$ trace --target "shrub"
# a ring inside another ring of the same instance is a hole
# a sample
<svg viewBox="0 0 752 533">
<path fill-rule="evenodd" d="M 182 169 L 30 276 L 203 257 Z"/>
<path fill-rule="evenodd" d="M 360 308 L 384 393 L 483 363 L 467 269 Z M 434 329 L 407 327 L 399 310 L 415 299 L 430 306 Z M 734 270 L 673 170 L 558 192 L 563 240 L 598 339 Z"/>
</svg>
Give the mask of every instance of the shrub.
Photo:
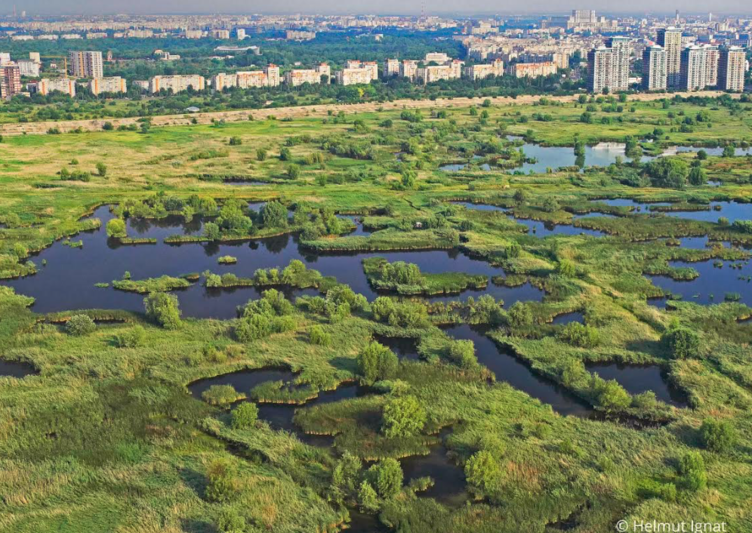
<svg viewBox="0 0 752 533">
<path fill-rule="evenodd" d="M 320 326 L 312 326 L 309 332 L 309 340 L 311 344 L 325 346 L 329 346 L 331 343 L 331 335 L 327 332 Z"/>
<path fill-rule="evenodd" d="M 179 305 L 177 297 L 173 295 L 164 293 L 150 293 L 144 300 L 145 311 L 148 318 L 166 329 L 176 329 L 180 327 L 181 323 Z"/>
<path fill-rule="evenodd" d="M 529 305 L 518 301 L 511 306 L 508 313 L 508 321 L 511 326 L 517 328 L 530 327 L 533 323 L 533 315 Z"/>
<path fill-rule="evenodd" d="M 696 491 L 703 489 L 707 484 L 707 475 L 705 469 L 704 461 L 701 454 L 696 451 L 690 451 L 681 458 L 679 466 L 679 473 L 681 474 L 683 484 L 687 490 Z"/>
<path fill-rule="evenodd" d="M 222 406 L 230 404 L 241 398 L 239 394 L 232 385 L 226 384 L 228 385 L 213 385 L 208 389 L 202 393 L 202 399 L 211 405 Z"/>
<path fill-rule="evenodd" d="M 106 228 L 107 236 L 113 238 L 123 238 L 127 237 L 126 225 L 125 221 L 119 218 L 115 218 L 108 222 Z"/>
<path fill-rule="evenodd" d="M 576 268 L 575 264 L 571 261 L 566 259 L 563 259 L 556 264 L 556 272 L 562 276 L 567 277 L 574 277 L 576 274 Z"/>
<path fill-rule="evenodd" d="M 264 148 L 258 148 L 256 151 L 256 157 L 258 161 L 262 161 L 266 160 L 268 151 Z"/>
<path fill-rule="evenodd" d="M 734 446 L 736 442 L 736 435 L 732 426 L 727 422 L 708 418 L 704 420 L 700 428 L 700 437 L 704 447 L 709 450 L 716 452 L 723 452 L 728 450 Z"/>
<path fill-rule="evenodd" d="M 73 315 L 67 322 L 65 327 L 67 332 L 68 333 L 75 336 L 82 336 L 87 335 L 96 330 L 96 325 L 90 317 L 86 315 Z"/>
<path fill-rule="evenodd" d="M 207 471 L 207 483 L 205 491 L 206 498 L 210 501 L 219 503 L 226 502 L 233 498 L 237 491 L 237 482 L 235 478 L 235 471 L 231 463 L 228 460 L 220 459 L 211 463 Z"/>
<path fill-rule="evenodd" d="M 106 177 L 107 173 L 107 167 L 104 163 L 100 162 L 96 164 L 96 166 L 97 172 L 100 177 Z"/>
<path fill-rule="evenodd" d="M 672 357 L 676 359 L 685 359 L 699 356 L 700 352 L 700 336 L 694 331 L 684 327 L 676 327 L 669 330 L 662 335 L 662 340 Z"/>
<path fill-rule="evenodd" d="M 357 373 L 366 383 L 373 383 L 376 381 L 392 378 L 396 373 L 398 365 L 398 358 L 390 349 L 375 341 L 368 344 L 362 352 L 357 357 Z"/>
<path fill-rule="evenodd" d="M 399 462 L 395 459 L 391 458 L 387 458 L 370 467 L 367 473 L 368 482 L 374 487 L 379 495 L 385 499 L 391 499 L 398 495 L 401 489 L 403 480 L 403 473 Z"/>
<path fill-rule="evenodd" d="M 234 136 L 229 139 L 228 144 L 231 146 L 237 146 L 242 145 L 242 140 L 239 136 Z"/>
<path fill-rule="evenodd" d="M 598 329 L 575 322 L 567 324 L 556 336 L 562 341 L 574 346 L 585 348 L 591 348 L 597 346 L 600 342 L 600 337 Z"/>
<path fill-rule="evenodd" d="M 243 403 L 235 409 L 232 413 L 231 425 L 233 429 L 247 429 L 253 427 L 257 421 L 259 410 L 255 403 Z"/>
<path fill-rule="evenodd" d="M 217 523 L 217 530 L 221 533 L 244 533 L 246 530 L 246 519 L 238 513 L 235 509 L 229 507 L 221 510 Z"/>
<path fill-rule="evenodd" d="M 427 417 L 425 409 L 415 397 L 410 395 L 391 398 L 384 407 L 383 414 L 383 430 L 385 435 L 390 438 L 399 437 L 408 437 L 419 433 L 425 425 Z"/>
<path fill-rule="evenodd" d="M 502 474 L 501 466 L 491 452 L 485 450 L 481 450 L 472 455 L 468 460 L 464 469 L 466 478 L 468 483 L 474 490 L 482 495 L 488 495 L 498 488 L 500 479 Z"/>
<path fill-rule="evenodd" d="M 116 346 L 120 348 L 133 348 L 141 346 L 146 342 L 146 331 L 142 326 L 138 325 L 129 330 L 116 334 L 114 340 Z"/>
<path fill-rule="evenodd" d="M 366 511 L 373 512 L 377 511 L 379 507 L 378 495 L 373 487 L 369 482 L 364 480 L 362 481 L 358 490 L 358 501 L 361 508 Z"/>
</svg>

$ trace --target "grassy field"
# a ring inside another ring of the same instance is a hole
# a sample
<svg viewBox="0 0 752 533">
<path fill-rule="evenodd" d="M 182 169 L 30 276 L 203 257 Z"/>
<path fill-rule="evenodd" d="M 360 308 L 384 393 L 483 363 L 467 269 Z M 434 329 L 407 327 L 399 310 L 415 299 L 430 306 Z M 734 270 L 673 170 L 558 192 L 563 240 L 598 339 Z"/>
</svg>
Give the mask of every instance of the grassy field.
<svg viewBox="0 0 752 533">
<path fill-rule="evenodd" d="M 504 268 L 499 284 L 516 287 L 528 282 L 546 292 L 544 301 L 505 305 L 478 299 L 455 304 L 365 302 L 309 272 L 265 272 L 258 286 L 316 286 L 322 295 L 289 306 L 277 300 L 245 306 L 238 319 L 165 321 L 154 315 L 95 311 L 36 315 L 31 300 L 0 285 L 0 361 L 27 362 L 37 372 L 22 379 L 0 375 L 0 532 L 333 532 L 346 527 L 356 508 L 397 532 L 607 532 L 621 519 L 724 522 L 728 531 L 752 531 L 752 417 L 751 307 L 731 301 L 708 306 L 673 300 L 665 309 L 650 305 L 645 298 L 665 295 L 645 274 L 684 278 L 692 274 L 669 263 L 724 260 L 745 267 L 751 257 L 746 247 L 681 248 L 672 240 L 707 235 L 713 240 L 752 245 L 752 235 L 737 225 L 684 219 L 597 202 L 617 198 L 705 207 L 711 201 L 752 202 L 752 158 L 682 154 L 669 158 L 687 171 L 695 163 L 714 184 L 662 185 L 647 166 L 620 161 L 610 167 L 516 174 L 504 169 L 519 147 L 507 134 L 554 147 L 636 140 L 644 157 L 673 145 L 752 144 L 752 104 L 725 100 L 618 102 L 596 101 L 402 110 L 158 127 L 147 132 L 115 131 L 6 136 L 0 146 L 0 278 L 32 275 L 42 264 L 32 253 L 100 223 L 82 218 L 104 203 L 118 206 L 114 212 L 160 218 L 172 198 L 204 216 L 219 215 L 219 239 L 245 239 L 296 231 L 305 249 L 331 252 L 454 249 Z M 334 436 L 332 447 L 316 447 L 261 420 L 242 426 L 228 408 L 213 407 L 189 394 L 189 383 L 240 370 L 282 366 L 295 372 L 292 385 L 259 388 L 268 403 L 310 398 L 357 379 L 370 387 L 367 395 L 297 408 L 295 423 L 305 433 Z M 484 325 L 489 336 L 541 378 L 578 397 L 599 415 L 589 418 L 566 416 L 483 370 L 464 344 L 451 341 L 437 326 L 464 322 Z M 468 503 L 456 507 L 420 495 L 425 485 L 416 481 L 386 491 L 370 461 L 423 455 L 442 439 L 450 463 L 466 471 Z M 659 366 L 688 400 L 680 409 L 602 380 L 586 367 L 594 362 Z M 413 337 L 422 359 L 385 363 L 375 379 L 367 378 L 363 354 L 373 337 Z M 449 272 L 386 280 L 384 288 L 403 294 L 456 292 L 479 280 Z M 425 413 L 418 431 L 388 434 L 389 412 L 414 399 Z M 567 232 L 544 237 L 525 232 L 530 220 L 604 231 L 603 238 Z M 190 285 L 184 278 L 118 281 L 124 291 L 163 291 Z M 243 202 L 279 201 L 292 212 L 282 222 L 269 211 L 247 217 Z M 369 234 L 348 236 L 334 214 L 357 215 Z M 82 333 L 65 322 L 75 313 L 92 317 L 97 326 Z M 570 312 L 582 313 L 583 326 L 551 324 L 553 317 Z M 707 420 L 719 422 L 730 439 L 709 439 Z M 438 170 L 441 165 L 460 161 L 471 165 L 454 173 Z M 681 466 L 694 452 L 702 458 L 702 469 Z M 452 204 L 461 201 L 500 208 L 486 211 Z M 576 218 L 592 211 L 613 217 Z M 372 262 L 374 280 L 386 275 Z"/>
</svg>

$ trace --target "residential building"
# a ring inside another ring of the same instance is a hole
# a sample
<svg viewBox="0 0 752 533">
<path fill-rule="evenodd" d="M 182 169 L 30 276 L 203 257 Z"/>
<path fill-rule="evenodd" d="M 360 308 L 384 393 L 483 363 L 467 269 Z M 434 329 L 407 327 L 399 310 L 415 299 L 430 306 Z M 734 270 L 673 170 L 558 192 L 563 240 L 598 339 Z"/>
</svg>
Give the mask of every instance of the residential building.
<svg viewBox="0 0 752 533">
<path fill-rule="evenodd" d="M 21 76 L 28 77 L 39 77 L 41 64 L 38 62 L 30 60 L 20 60 L 16 62 L 19 68 Z"/>
<path fill-rule="evenodd" d="M 123 93 L 127 92 L 126 80 L 118 76 L 114 77 L 96 78 L 89 81 L 89 89 L 93 95 L 97 95 L 104 93 Z"/>
<path fill-rule="evenodd" d="M 426 64 L 432 62 L 439 64 L 445 64 L 450 61 L 450 57 L 445 53 L 431 52 L 433 53 L 427 53 L 424 60 Z"/>
<path fill-rule="evenodd" d="M 498 59 L 489 64 L 477 64 L 465 68 L 465 76 L 473 80 L 483 79 L 489 76 L 502 76 L 504 73 L 504 62 Z"/>
<path fill-rule="evenodd" d="M 41 64 L 41 56 L 39 52 L 30 52 L 29 54 L 29 58 L 30 60 Z"/>
<path fill-rule="evenodd" d="M 643 53 L 642 82 L 642 88 L 647 91 L 657 91 L 667 89 L 667 53 L 665 49 L 658 45 L 646 47 Z"/>
<path fill-rule="evenodd" d="M 600 94 L 606 89 L 611 89 L 614 57 L 613 50 L 604 46 L 591 50 L 588 54 L 588 61 L 587 84 L 588 92 Z"/>
<path fill-rule="evenodd" d="M 302 85 L 305 83 L 313 84 L 317 84 L 321 83 L 322 76 L 326 78 L 327 82 L 331 75 L 331 70 L 328 64 L 322 63 L 314 69 L 298 69 L 288 70 L 285 74 L 285 80 L 288 85 L 295 87 Z"/>
<path fill-rule="evenodd" d="M 388 78 L 398 76 L 400 72 L 400 64 L 399 59 L 387 59 L 384 65 L 383 73 L 383 77 Z"/>
<path fill-rule="evenodd" d="M 174 93 L 182 92 L 191 88 L 198 91 L 206 89 L 205 77 L 198 75 L 174 75 L 172 76 L 156 76 L 150 79 L 149 90 L 152 94 L 158 93 L 162 90 L 170 90 Z"/>
<path fill-rule="evenodd" d="M 529 77 L 532 78 L 547 76 L 557 73 L 558 69 L 556 63 L 548 61 L 550 62 L 524 63 L 520 63 L 512 64 L 507 70 L 508 74 L 517 78 Z"/>
<path fill-rule="evenodd" d="M 682 30 L 675 28 L 667 28 L 663 29 L 659 29 L 657 35 L 657 44 L 661 46 L 666 52 L 667 88 L 678 88 L 681 84 L 681 67 L 682 45 Z"/>
<path fill-rule="evenodd" d="M 99 39 L 103 39 L 107 38 L 107 33 L 105 32 L 90 32 L 85 34 L 85 38 L 88 40 Z"/>
<path fill-rule="evenodd" d="M 378 78 L 378 67 L 376 62 L 370 62 L 348 61 L 345 68 L 335 73 L 335 78 L 337 83 L 343 85 L 369 84 Z"/>
<path fill-rule="evenodd" d="M 20 67 L 14 63 L 10 62 L 0 66 L 0 98 L 7 100 L 20 93 L 22 89 Z"/>
<path fill-rule="evenodd" d="M 556 64 L 558 69 L 564 69 L 569 68 L 570 57 L 570 53 L 564 51 L 559 52 L 554 52 L 551 56 L 551 61 Z"/>
<path fill-rule="evenodd" d="M 746 59 L 745 54 L 745 50 L 739 47 L 724 48 L 720 53 L 719 70 L 719 79 L 718 88 L 727 91 L 738 91 L 740 92 L 744 90 L 745 72 L 745 65 Z"/>
<path fill-rule="evenodd" d="M 200 39 L 204 37 L 204 32 L 201 30 L 185 30 L 183 36 L 184 34 L 184 38 L 189 39 Z"/>
<path fill-rule="evenodd" d="M 228 40 L 230 37 L 230 32 L 229 30 L 221 29 L 215 29 L 211 31 L 211 34 L 214 39 L 223 40 Z"/>
<path fill-rule="evenodd" d="M 459 79 L 461 77 L 463 62 L 459 60 L 452 60 L 449 64 L 441 65 L 430 65 L 417 69 L 417 78 L 422 80 L 423 84 L 431 83 L 443 80 Z"/>
<path fill-rule="evenodd" d="M 684 48 L 681 57 L 681 70 L 680 89 L 689 91 L 702 90 L 708 87 L 714 87 L 718 85 L 718 66 L 720 55 L 717 47 L 711 46 L 701 46 L 691 45 Z"/>
<path fill-rule="evenodd" d="M 10 53 L 2 52 L 0 52 L 0 66 L 10 63 L 11 63 L 11 57 Z"/>
<path fill-rule="evenodd" d="M 244 40 L 246 37 L 246 30 L 242 28 L 237 28 L 235 31 L 237 40 Z"/>
<path fill-rule="evenodd" d="M 417 78 L 417 74 L 419 62 L 415 60 L 403 60 L 400 64 L 400 69 L 399 76 L 413 81 Z"/>
<path fill-rule="evenodd" d="M 70 75 L 79 78 L 99 78 L 103 77 L 103 68 L 102 53 L 99 51 L 86 51 L 84 52 L 70 52 L 69 57 L 69 71 Z"/>
<path fill-rule="evenodd" d="M 610 87 L 611 91 L 626 91 L 629 87 L 630 59 L 631 52 L 630 45 L 630 39 L 626 37 L 614 37 L 607 40 L 607 47 L 611 49 L 614 56 L 612 64 L 613 65 L 612 80 Z"/>
<path fill-rule="evenodd" d="M 303 41 L 312 40 L 316 38 L 316 32 L 312 31 L 300 30 L 286 30 L 286 40 Z"/>
<path fill-rule="evenodd" d="M 70 78 L 47 79 L 43 78 L 39 82 L 26 85 L 30 91 L 43 95 L 47 95 L 53 92 L 58 92 L 69 95 L 71 97 L 75 97 L 76 93 L 76 89 L 75 80 Z"/>
<path fill-rule="evenodd" d="M 264 71 L 267 78 L 267 85 L 270 87 L 276 87 L 280 85 L 281 81 L 280 69 L 277 65 L 273 64 L 268 64 Z"/>
</svg>

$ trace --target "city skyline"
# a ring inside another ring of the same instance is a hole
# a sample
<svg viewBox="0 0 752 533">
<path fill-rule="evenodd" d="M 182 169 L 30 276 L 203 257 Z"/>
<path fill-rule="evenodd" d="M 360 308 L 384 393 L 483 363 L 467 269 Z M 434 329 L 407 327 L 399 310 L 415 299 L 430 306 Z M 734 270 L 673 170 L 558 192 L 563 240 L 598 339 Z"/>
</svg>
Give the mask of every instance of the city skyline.
<svg viewBox="0 0 752 533">
<path fill-rule="evenodd" d="M 485 16 L 495 14 L 515 14 L 526 15 L 567 13 L 573 9 L 595 9 L 604 14 L 654 15 L 658 16 L 673 14 L 676 10 L 689 15 L 699 15 L 708 13 L 708 3 L 697 0 L 684 1 L 656 10 L 654 2 L 639 0 L 630 3 L 630 10 L 624 11 L 622 3 L 572 4 L 565 0 L 531 0 L 523 7 L 514 2 L 493 3 L 486 0 L 468 0 L 459 10 L 456 2 L 449 0 L 435 0 L 429 4 L 422 0 L 384 0 L 375 7 L 373 3 L 362 0 L 349 1 L 345 8 L 327 0 L 289 0 L 281 7 L 270 8 L 266 3 L 257 1 L 245 2 L 238 0 L 218 0 L 212 3 L 212 10 L 206 10 L 206 3 L 195 0 L 167 0 L 157 4 L 143 0 L 134 0 L 127 3 L 127 10 L 122 9 L 122 3 L 112 0 L 97 2 L 90 0 L 66 0 L 55 2 L 48 0 L 29 0 L 22 3 L 6 3 L 0 10 L 1 15 L 25 12 L 30 16 L 110 15 L 119 14 L 135 15 L 224 14 L 256 13 L 269 15 L 282 14 L 361 15 L 440 15 Z M 722 0 L 713 4 L 711 12 L 720 15 L 743 14 L 749 10 L 739 0 Z"/>
</svg>

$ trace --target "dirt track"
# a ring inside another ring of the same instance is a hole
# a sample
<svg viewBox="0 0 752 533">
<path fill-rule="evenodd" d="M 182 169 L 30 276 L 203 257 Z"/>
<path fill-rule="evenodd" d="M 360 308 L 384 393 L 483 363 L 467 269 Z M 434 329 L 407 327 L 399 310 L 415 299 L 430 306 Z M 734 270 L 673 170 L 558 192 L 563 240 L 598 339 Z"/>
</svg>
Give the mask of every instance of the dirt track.
<svg viewBox="0 0 752 533">
<path fill-rule="evenodd" d="M 336 104 L 274 108 L 255 110 L 239 110 L 190 114 L 155 116 L 149 118 L 154 126 L 189 125 L 194 119 L 201 124 L 208 124 L 215 120 L 223 120 L 231 122 L 248 120 L 249 116 L 262 120 L 272 115 L 279 119 L 301 117 L 325 117 L 330 110 L 336 112 L 343 111 L 347 113 L 372 112 L 380 108 L 385 110 L 404 109 L 426 109 L 469 106 L 473 104 L 479 105 L 487 98 L 463 98 L 428 100 L 399 100 L 381 103 Z M 56 128 L 63 132 L 68 132 L 79 128 L 88 131 L 100 131 L 105 122 L 111 122 L 115 128 L 124 125 L 137 124 L 139 117 L 84 120 L 35 122 L 3 124 L 0 128 L 0 134 L 5 135 L 36 134 L 46 134 L 49 129 Z M 533 103 L 544 97 L 552 101 L 568 102 L 575 101 L 579 96 L 550 97 L 544 96 L 501 97 L 491 98 L 493 105 L 521 105 Z M 630 95 L 630 101 L 650 101 L 676 96 L 698 96 L 715 97 L 726 93 L 715 91 L 703 91 L 701 92 L 662 94 L 650 93 Z M 740 95 L 731 95 L 737 99 Z"/>
</svg>

